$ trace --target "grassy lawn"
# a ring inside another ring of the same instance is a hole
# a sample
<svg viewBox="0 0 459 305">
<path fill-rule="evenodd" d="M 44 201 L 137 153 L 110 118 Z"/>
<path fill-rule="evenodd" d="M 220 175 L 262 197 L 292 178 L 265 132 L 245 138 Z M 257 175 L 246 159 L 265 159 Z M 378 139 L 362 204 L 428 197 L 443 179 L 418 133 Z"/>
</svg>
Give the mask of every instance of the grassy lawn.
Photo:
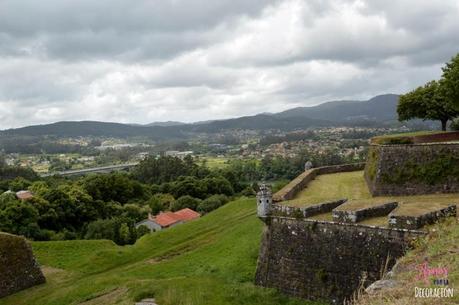
<svg viewBox="0 0 459 305">
<path fill-rule="evenodd" d="M 285 202 L 285 204 L 293 206 L 303 206 L 320 203 L 321 202 L 346 198 L 350 200 L 353 199 L 371 199 L 372 197 L 363 178 L 363 171 L 354 171 L 356 172 L 351 172 L 323 175 L 319 175 L 312 181 L 311 181 L 307 187 L 297 194 L 296 198 Z"/>
<path fill-rule="evenodd" d="M 295 199 L 283 203 L 293 206 L 305 206 L 322 202 L 346 198 L 354 201 L 353 205 L 361 207 L 365 206 L 366 204 L 371 205 L 383 202 L 396 201 L 400 204 L 419 204 L 427 209 L 427 205 L 441 206 L 453 203 L 459 203 L 459 194 L 437 194 L 427 195 L 405 196 L 388 196 L 372 197 L 368 189 L 363 176 L 363 171 L 356 171 L 352 172 L 338 173 L 317 176 L 305 189 L 298 193 Z"/>
<path fill-rule="evenodd" d="M 323 202 L 346 198 L 350 201 L 337 208 L 343 210 L 356 210 L 382 203 L 395 201 L 400 204 L 394 211 L 395 214 L 404 215 L 419 215 L 427 212 L 445 207 L 451 204 L 455 204 L 459 205 L 459 194 L 440 194 L 409 196 L 372 197 L 363 178 L 363 171 L 350 172 L 322 175 L 317 176 L 305 189 L 298 193 L 295 199 L 283 202 L 285 205 L 303 207 Z M 365 220 L 360 224 L 379 225 L 387 226 L 387 216 Z M 330 215 L 323 214 L 311 218 L 321 220 L 327 220 L 332 219 Z"/>
<path fill-rule="evenodd" d="M 47 283 L 18 293 L 14 295 L 0 300 L 0 304 L 5 305 L 35 304 L 39 305 L 96 304 L 132 304 L 137 300 L 148 297 L 155 297 L 159 305 L 235 305 L 239 304 L 254 305 L 260 304 L 273 305 L 283 304 L 295 305 L 318 304 L 301 300 L 288 298 L 271 289 L 260 288 L 253 284 L 260 239 L 263 226 L 261 221 L 257 219 L 255 200 L 246 198 L 232 202 L 195 221 L 145 236 L 132 246 L 121 247 L 105 240 L 89 241 L 40 242 L 32 243 L 34 251 L 46 274 Z"/>
<path fill-rule="evenodd" d="M 203 159 L 200 160 L 201 165 L 203 165 L 205 160 L 206 166 L 211 169 L 218 169 L 225 168 L 228 164 L 229 158 L 219 158 L 205 157 L 207 158 Z"/>
</svg>

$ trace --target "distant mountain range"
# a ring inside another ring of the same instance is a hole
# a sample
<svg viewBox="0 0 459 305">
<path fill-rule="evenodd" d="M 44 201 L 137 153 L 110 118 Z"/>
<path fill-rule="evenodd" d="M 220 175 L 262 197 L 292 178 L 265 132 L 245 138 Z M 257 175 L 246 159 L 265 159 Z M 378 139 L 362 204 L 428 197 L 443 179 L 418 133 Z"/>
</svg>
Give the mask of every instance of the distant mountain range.
<svg viewBox="0 0 459 305">
<path fill-rule="evenodd" d="M 185 125 L 186 123 L 174 121 L 167 121 L 163 122 L 155 122 L 143 125 L 144 126 L 156 126 L 167 127 L 172 126 Z"/>
<path fill-rule="evenodd" d="M 328 120 L 334 122 L 355 122 L 370 121 L 383 122 L 396 120 L 397 118 L 396 110 L 399 96 L 394 94 L 387 94 L 385 95 L 379 95 L 366 101 L 338 101 L 328 102 L 312 107 L 302 107 L 294 108 L 274 115 L 277 117 L 284 118 L 297 117 L 297 116 Z"/>
<path fill-rule="evenodd" d="M 278 129 L 286 131 L 311 127 L 338 126 L 381 126 L 391 124 L 396 121 L 396 108 L 398 101 L 398 95 L 387 94 L 377 96 L 366 101 L 333 101 L 310 107 L 300 107 L 273 114 L 261 114 L 230 119 L 200 122 L 189 124 L 171 121 L 150 123 L 146 125 L 125 124 L 90 121 L 79 121 L 59 122 L 51 124 L 30 126 L 21 128 L 0 131 L 0 135 L 7 135 L 42 136 L 49 135 L 63 137 L 90 136 L 104 136 L 121 137 L 146 136 L 155 139 L 186 138 L 194 133 L 214 133 L 234 129 L 250 129 L 255 130 Z"/>
</svg>

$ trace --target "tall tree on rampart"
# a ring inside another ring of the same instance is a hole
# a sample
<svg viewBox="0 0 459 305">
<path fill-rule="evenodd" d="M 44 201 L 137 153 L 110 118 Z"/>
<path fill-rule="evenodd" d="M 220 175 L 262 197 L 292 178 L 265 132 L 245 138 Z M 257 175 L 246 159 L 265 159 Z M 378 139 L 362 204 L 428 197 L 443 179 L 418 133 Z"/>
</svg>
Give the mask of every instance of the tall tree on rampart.
<svg viewBox="0 0 459 305">
<path fill-rule="evenodd" d="M 445 131 L 448 121 L 453 119 L 459 115 L 459 111 L 455 107 L 452 102 L 452 100 L 446 97 L 444 91 L 441 87 L 439 82 L 435 81 L 431 81 L 426 84 L 415 89 L 401 96 L 397 108 L 398 117 L 400 121 L 403 121 L 417 118 L 425 120 L 440 120 L 442 130 Z"/>
<path fill-rule="evenodd" d="M 440 89 L 443 95 L 455 108 L 459 113 L 459 53 L 451 59 L 450 62 L 446 63 L 446 66 L 442 68 L 443 72 L 442 77 L 440 81 Z"/>
</svg>

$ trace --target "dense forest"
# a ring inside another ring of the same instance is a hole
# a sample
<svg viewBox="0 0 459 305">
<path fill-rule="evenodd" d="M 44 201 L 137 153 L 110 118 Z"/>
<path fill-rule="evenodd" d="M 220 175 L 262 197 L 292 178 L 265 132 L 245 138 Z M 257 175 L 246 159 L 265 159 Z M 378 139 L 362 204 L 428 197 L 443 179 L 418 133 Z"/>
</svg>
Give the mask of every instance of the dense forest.
<svg viewBox="0 0 459 305">
<path fill-rule="evenodd" d="M 221 206 L 236 196 L 254 196 L 257 189 L 257 181 L 273 181 L 275 190 L 301 172 L 307 160 L 311 160 L 315 166 L 338 164 L 350 162 L 338 154 L 331 151 L 324 154 L 312 155 L 306 152 L 299 157 L 293 158 L 265 158 L 261 160 L 233 160 L 223 169 L 210 169 L 197 163 L 189 156 L 183 159 L 172 157 L 148 158 L 142 162 L 130 173 L 119 172 L 108 174 L 96 174 L 72 178 L 52 177 L 40 178 L 30 169 L 8 166 L 0 158 L 0 231 L 23 235 L 33 240 L 110 239 L 119 244 L 130 244 L 148 231 L 142 229 L 136 230 L 134 224 L 147 217 L 148 213 L 156 214 L 168 210 L 175 211 L 187 207 L 205 214 Z M 33 193 L 33 198 L 19 201 L 15 192 L 27 189 Z"/>
</svg>

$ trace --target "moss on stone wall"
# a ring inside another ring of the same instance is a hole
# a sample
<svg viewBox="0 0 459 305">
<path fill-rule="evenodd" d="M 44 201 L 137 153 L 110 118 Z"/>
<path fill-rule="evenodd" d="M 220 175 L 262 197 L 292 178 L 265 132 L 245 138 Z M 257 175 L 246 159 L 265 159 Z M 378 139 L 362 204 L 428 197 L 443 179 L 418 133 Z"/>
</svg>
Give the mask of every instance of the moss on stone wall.
<svg viewBox="0 0 459 305">
<path fill-rule="evenodd" d="M 459 180 L 459 156 L 450 155 L 441 156 L 430 162 L 422 163 L 418 163 L 412 160 L 406 161 L 403 165 L 396 168 L 390 173 L 386 173 L 381 176 L 382 181 L 386 183 L 395 184 L 405 183 L 407 181 L 432 185 L 445 182 L 453 177 Z"/>
<path fill-rule="evenodd" d="M 366 174 L 371 181 L 374 181 L 376 174 L 379 154 L 376 146 L 372 146 L 369 150 L 366 165 L 366 169 L 365 167 Z"/>
<path fill-rule="evenodd" d="M 45 279 L 33 255 L 31 247 L 23 237 L 22 237 L 0 232 L 0 298 L 16 292 L 45 282 Z"/>
<path fill-rule="evenodd" d="M 438 143 L 434 144 L 394 145 L 371 145 L 369 152 L 365 172 L 365 177 L 371 193 L 375 196 L 394 195 L 411 195 L 437 193 L 439 192 L 448 193 L 459 192 L 459 144 Z"/>
</svg>

